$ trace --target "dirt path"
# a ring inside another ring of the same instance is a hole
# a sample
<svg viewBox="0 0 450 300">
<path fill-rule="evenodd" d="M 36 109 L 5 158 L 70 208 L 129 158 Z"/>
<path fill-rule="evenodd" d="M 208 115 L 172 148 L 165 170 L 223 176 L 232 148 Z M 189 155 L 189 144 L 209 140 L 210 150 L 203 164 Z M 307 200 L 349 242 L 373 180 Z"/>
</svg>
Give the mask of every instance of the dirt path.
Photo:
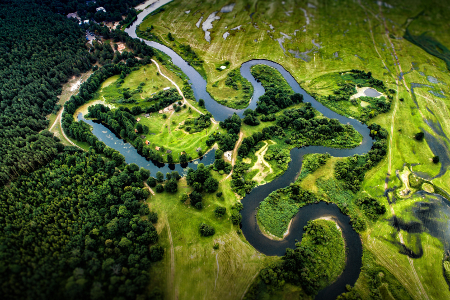
<svg viewBox="0 0 450 300">
<path fill-rule="evenodd" d="M 269 174 L 273 172 L 273 170 L 270 165 L 265 161 L 264 156 L 267 151 L 269 146 L 268 142 L 264 141 L 265 145 L 259 150 L 254 154 L 257 158 L 256 164 L 252 167 L 252 171 L 253 169 L 257 169 L 259 170 L 258 174 L 252 179 L 259 182 L 263 180 Z M 268 168 L 269 170 L 268 172 L 264 172 L 264 166 Z"/>
<path fill-rule="evenodd" d="M 178 289 L 174 287 L 175 267 L 175 257 L 173 243 L 170 226 L 167 216 L 165 216 L 165 220 L 167 225 L 168 230 L 168 234 L 170 246 L 170 274 L 168 282 L 168 290 L 172 292 L 173 294 L 172 300 L 173 299 L 178 299 Z"/>
<path fill-rule="evenodd" d="M 171 82 L 176 88 L 178 92 L 182 97 L 183 99 L 183 103 L 187 105 L 199 113 L 203 115 L 205 114 L 199 110 L 189 103 L 182 92 L 179 86 L 171 79 L 167 76 L 162 73 L 159 65 L 156 61 L 152 59 L 151 61 L 155 64 L 158 70 L 159 74 Z M 212 123 L 217 124 L 218 122 L 213 118 L 211 118 Z"/>
<path fill-rule="evenodd" d="M 244 299 L 245 296 L 247 292 L 251 285 L 259 274 L 260 273 L 259 269 L 258 272 L 253 276 L 244 292 L 241 298 L 241 300 Z"/>
<path fill-rule="evenodd" d="M 173 115 L 175 112 L 176 111 L 172 111 L 168 118 L 167 117 L 168 121 L 168 133 L 171 134 L 171 124 L 170 120 Z"/>
<path fill-rule="evenodd" d="M 237 156 L 237 152 L 240 145 L 242 141 L 243 137 L 243 133 L 241 130 L 238 141 L 236 143 L 235 147 L 233 151 L 231 164 L 233 165 L 234 167 Z M 228 175 L 228 176 L 221 180 L 219 183 L 224 181 L 230 177 L 232 175 L 233 171 L 232 169 L 231 171 Z"/>
<path fill-rule="evenodd" d="M 145 181 L 143 182 L 144 184 L 149 190 L 152 195 L 155 195 L 155 193 L 148 185 Z"/>
</svg>

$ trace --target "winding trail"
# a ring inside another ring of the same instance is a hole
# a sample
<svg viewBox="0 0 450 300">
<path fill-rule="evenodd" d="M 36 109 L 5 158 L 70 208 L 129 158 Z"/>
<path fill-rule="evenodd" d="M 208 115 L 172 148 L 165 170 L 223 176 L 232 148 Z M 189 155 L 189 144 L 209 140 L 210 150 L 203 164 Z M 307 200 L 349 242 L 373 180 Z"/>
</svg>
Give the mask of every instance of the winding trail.
<svg viewBox="0 0 450 300">
<path fill-rule="evenodd" d="M 180 95 L 182 96 L 183 100 L 183 104 L 185 104 L 187 105 L 202 115 L 204 115 L 205 114 L 189 103 L 182 92 L 179 86 L 171 79 L 163 73 L 161 71 L 159 64 L 153 59 L 150 60 L 156 65 L 159 73 L 160 74 L 174 85 Z M 217 124 L 219 123 L 213 118 L 211 118 L 212 123 Z M 169 131 L 170 133 L 170 128 Z"/>
<path fill-rule="evenodd" d="M 236 160 L 237 156 L 237 152 L 242 141 L 243 137 L 243 133 L 244 132 L 240 131 L 239 138 L 235 145 L 234 149 L 233 150 L 231 165 L 234 167 Z M 233 171 L 233 168 L 228 175 L 228 176 L 223 179 L 218 183 L 220 183 L 226 180 L 232 175 Z"/>
</svg>

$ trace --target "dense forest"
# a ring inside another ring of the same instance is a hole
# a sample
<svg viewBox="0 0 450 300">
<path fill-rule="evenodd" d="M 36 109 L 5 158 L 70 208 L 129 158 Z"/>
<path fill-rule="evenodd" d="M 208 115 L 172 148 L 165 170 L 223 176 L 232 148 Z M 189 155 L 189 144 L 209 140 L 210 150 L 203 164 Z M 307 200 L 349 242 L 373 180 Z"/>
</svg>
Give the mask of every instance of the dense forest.
<svg viewBox="0 0 450 300">
<path fill-rule="evenodd" d="M 60 298 L 73 299 L 133 299 L 143 292 L 149 280 L 148 270 L 152 260 L 159 260 L 164 250 L 156 245 L 149 248 L 149 244 L 155 244 L 158 238 L 154 227 L 147 219 L 153 222 L 157 222 L 157 215 L 150 213 L 146 204 L 139 202 L 149 196 L 148 190 L 143 188 L 141 173 L 136 165 L 128 165 L 121 173 L 116 162 L 106 160 L 92 151 L 86 152 L 70 151 L 69 146 L 66 152 L 57 156 L 52 162 L 27 176 L 22 176 L 0 194 L 0 225 L 3 229 L 0 239 L 0 277 L 3 299 L 56 299 Z"/>
<path fill-rule="evenodd" d="M 104 27 L 93 25 L 108 38 L 126 43 L 133 52 L 120 55 L 105 44 L 95 44 L 91 47 L 86 46 L 85 31 L 76 22 L 51 11 L 62 2 L 52 1 L 7 1 L 0 3 L 0 140 L 0 222 L 2 230 L 0 237 L 0 262 L 1 294 L 4 299 L 86 299 L 132 299 L 147 292 L 146 288 L 150 279 L 148 272 L 151 262 L 160 260 L 165 250 L 157 245 L 158 236 L 153 225 L 158 219 L 142 201 L 148 197 L 149 192 L 143 185 L 149 174 L 135 165 L 124 166 L 124 156 L 95 139 L 86 123 L 73 121 L 72 115 L 76 108 L 90 99 L 102 81 L 111 74 L 128 74 L 134 66 L 149 63 L 149 58 L 155 54 L 149 47 L 119 31 L 107 32 Z M 45 116 L 54 111 L 64 83 L 73 76 L 88 70 L 97 61 L 104 65 L 80 88 L 80 92 L 66 103 L 63 124 L 68 134 L 93 146 L 86 153 L 74 147 L 64 147 L 54 135 L 47 131 L 48 121 Z M 127 8 L 131 1 L 103 1 L 105 8 L 109 4 Z M 70 1 L 62 5 L 77 3 L 82 1 Z"/>
<path fill-rule="evenodd" d="M 61 93 L 61 84 L 67 81 L 70 77 L 86 70 L 91 66 L 85 42 L 84 33 L 77 24 L 60 15 L 55 14 L 44 7 L 24 1 L 3 1 L 0 5 L 0 146 L 0 185 L 4 184 L 14 177 L 34 170 L 41 165 L 51 160 L 62 147 L 49 134 L 42 132 L 47 126 L 48 122 L 44 117 L 54 109 L 55 104 L 58 100 L 57 96 Z"/>
</svg>

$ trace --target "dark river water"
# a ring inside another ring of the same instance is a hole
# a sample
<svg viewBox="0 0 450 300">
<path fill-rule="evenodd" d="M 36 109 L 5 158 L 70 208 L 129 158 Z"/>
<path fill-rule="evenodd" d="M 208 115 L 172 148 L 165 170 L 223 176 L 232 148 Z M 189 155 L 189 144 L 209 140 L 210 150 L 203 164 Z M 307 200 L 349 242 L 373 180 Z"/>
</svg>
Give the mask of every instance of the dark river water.
<svg viewBox="0 0 450 300">
<path fill-rule="evenodd" d="M 253 65 L 264 64 L 276 68 L 288 82 L 294 92 L 302 94 L 305 102 L 309 102 L 316 109 L 328 118 L 334 118 L 345 124 L 351 124 L 363 137 L 363 141 L 359 146 L 351 149 L 337 149 L 318 146 L 312 146 L 293 149 L 291 153 L 291 161 L 286 172 L 271 182 L 253 189 L 242 201 L 244 208 L 242 212 L 242 231 L 249 243 L 263 254 L 282 256 L 287 248 L 295 248 L 295 240 L 301 240 L 304 227 L 307 221 L 323 217 L 330 217 L 341 227 L 347 248 L 346 265 L 344 271 L 335 282 L 319 292 L 315 299 L 334 299 L 340 294 L 346 291 L 346 284 L 354 285 L 360 274 L 362 251 L 361 237 L 351 228 L 349 217 L 341 213 L 336 205 L 323 202 L 306 206 L 300 209 L 294 218 L 290 228 L 290 233 L 281 241 L 271 240 L 262 234 L 256 222 L 256 210 L 260 203 L 273 191 L 287 186 L 295 180 L 300 171 L 304 154 L 312 153 L 323 153 L 327 152 L 336 157 L 346 157 L 356 154 L 363 154 L 369 151 L 374 140 L 369 136 L 370 131 L 367 126 L 354 119 L 348 118 L 340 115 L 323 106 L 303 90 L 289 72 L 280 65 L 272 61 L 255 59 L 242 64 L 240 70 L 243 77 L 250 81 L 254 88 L 254 93 L 249 108 L 255 109 L 258 98 L 264 94 L 264 87 L 253 78 L 249 70 Z M 107 145 L 117 150 L 124 155 L 127 163 L 135 163 L 139 166 L 149 169 L 153 177 L 157 171 L 166 172 L 176 170 L 183 174 L 187 166 L 195 168 L 200 161 L 206 165 L 213 163 L 214 159 L 214 150 L 207 153 L 203 159 L 194 161 L 185 166 L 175 165 L 157 165 L 139 155 L 131 145 L 118 138 L 106 127 L 92 121 L 82 119 L 93 127 L 93 133 Z M 150 41 L 144 41 L 150 46 L 162 51 L 171 57 L 172 61 L 188 76 L 196 99 L 204 98 L 206 107 L 218 121 L 224 120 L 235 112 L 241 117 L 244 110 L 237 110 L 226 107 L 213 100 L 206 90 L 206 82 L 197 71 L 186 62 L 176 53 L 166 46 Z M 125 30 L 132 38 L 138 38 L 135 32 L 137 25 L 141 23 L 144 17 L 159 7 L 158 2 L 138 14 L 137 21 Z"/>
</svg>

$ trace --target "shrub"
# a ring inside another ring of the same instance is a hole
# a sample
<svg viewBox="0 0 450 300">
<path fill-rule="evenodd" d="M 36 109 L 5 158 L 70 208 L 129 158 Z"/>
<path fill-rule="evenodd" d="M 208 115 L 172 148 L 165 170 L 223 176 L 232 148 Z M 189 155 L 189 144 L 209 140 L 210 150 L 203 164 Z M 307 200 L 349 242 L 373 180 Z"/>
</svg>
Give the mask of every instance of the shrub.
<svg viewBox="0 0 450 300">
<path fill-rule="evenodd" d="M 150 247 L 150 260 L 154 262 L 158 261 L 162 259 L 164 253 L 164 249 L 160 246 L 158 245 L 154 245 Z"/>
<path fill-rule="evenodd" d="M 439 163 L 440 159 L 439 160 L 439 156 L 434 156 L 432 159 L 433 163 Z"/>
<path fill-rule="evenodd" d="M 234 210 L 233 210 L 231 214 L 231 218 L 232 224 L 237 225 L 238 225 L 241 223 L 242 217 L 241 215 L 238 211 Z"/>
<path fill-rule="evenodd" d="M 415 139 L 419 141 L 423 140 L 424 136 L 424 133 L 422 132 L 420 132 L 415 135 Z"/>
<path fill-rule="evenodd" d="M 148 185 L 151 187 L 155 187 L 157 183 L 155 178 L 151 177 L 149 177 L 147 181 Z"/>
<path fill-rule="evenodd" d="M 155 212 L 150 212 L 148 215 L 148 220 L 152 223 L 157 223 L 158 219 L 158 214 Z"/>
<path fill-rule="evenodd" d="M 164 187 L 160 184 L 159 183 L 156 187 L 156 192 L 158 193 L 162 193 L 164 191 Z"/>
<path fill-rule="evenodd" d="M 180 199 L 181 202 L 184 203 L 188 200 L 189 197 L 188 196 L 185 192 L 184 195 L 183 193 Z"/>
<path fill-rule="evenodd" d="M 219 218 L 220 218 L 225 215 L 226 211 L 226 208 L 221 206 L 217 206 L 215 210 L 214 211 L 216 217 Z"/>
<path fill-rule="evenodd" d="M 205 237 L 214 235 L 215 233 L 215 229 L 211 226 L 204 223 L 201 223 L 199 227 L 199 231 L 201 235 Z"/>
</svg>

